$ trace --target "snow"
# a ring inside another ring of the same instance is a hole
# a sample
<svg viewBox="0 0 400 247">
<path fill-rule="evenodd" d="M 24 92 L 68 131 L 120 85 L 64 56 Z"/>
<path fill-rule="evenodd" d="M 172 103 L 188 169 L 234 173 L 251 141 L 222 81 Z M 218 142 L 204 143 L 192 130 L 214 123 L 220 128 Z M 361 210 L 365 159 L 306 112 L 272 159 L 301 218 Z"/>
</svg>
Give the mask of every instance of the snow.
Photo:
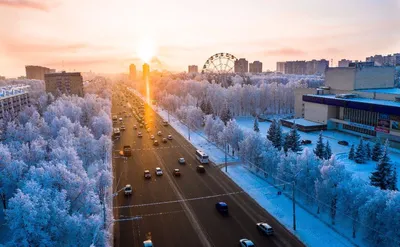
<svg viewBox="0 0 400 247">
<path fill-rule="evenodd" d="M 321 126 L 325 124 L 323 124 L 307 120 L 302 118 L 297 118 L 299 119 L 285 119 L 285 121 L 290 122 L 294 124 L 296 124 L 307 127 L 316 126 Z"/>
<path fill-rule="evenodd" d="M 378 105 L 389 106 L 400 107 L 400 102 L 386 100 L 382 100 L 367 98 L 352 98 L 346 99 L 340 98 L 336 98 L 335 95 L 321 95 L 309 94 L 309 96 L 324 98 L 336 99 L 339 100 L 344 101 L 348 101 L 364 103 L 368 103 Z"/>
<path fill-rule="evenodd" d="M 374 92 L 378 93 L 387 94 L 399 94 L 400 96 L 400 88 L 383 88 L 379 89 L 370 89 L 358 90 L 356 91 L 365 92 L 374 93 Z"/>
</svg>

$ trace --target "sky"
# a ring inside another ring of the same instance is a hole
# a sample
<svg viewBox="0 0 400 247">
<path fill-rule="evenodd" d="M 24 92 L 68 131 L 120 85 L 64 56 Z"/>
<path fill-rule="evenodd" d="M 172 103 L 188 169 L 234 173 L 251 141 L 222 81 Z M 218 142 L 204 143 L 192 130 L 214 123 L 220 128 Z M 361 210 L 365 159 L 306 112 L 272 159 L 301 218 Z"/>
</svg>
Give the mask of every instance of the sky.
<svg viewBox="0 0 400 247">
<path fill-rule="evenodd" d="M 149 62 L 153 69 L 176 71 L 186 71 L 189 64 L 195 64 L 201 68 L 207 59 L 215 53 L 228 52 L 239 58 L 243 57 L 250 61 L 258 60 L 263 62 L 263 70 L 276 70 L 276 61 L 322 59 L 333 60 L 334 66 L 341 58 L 364 60 L 369 55 L 400 53 L 400 0 L 260 0 L 112 0 L 0 0 L 0 75 L 11 77 L 25 75 L 25 65 L 41 65 L 59 70 L 93 72 L 115 73 L 128 72 L 129 63 L 134 63 L 140 68 L 144 57 L 150 57 L 151 50 L 154 55 Z"/>
</svg>

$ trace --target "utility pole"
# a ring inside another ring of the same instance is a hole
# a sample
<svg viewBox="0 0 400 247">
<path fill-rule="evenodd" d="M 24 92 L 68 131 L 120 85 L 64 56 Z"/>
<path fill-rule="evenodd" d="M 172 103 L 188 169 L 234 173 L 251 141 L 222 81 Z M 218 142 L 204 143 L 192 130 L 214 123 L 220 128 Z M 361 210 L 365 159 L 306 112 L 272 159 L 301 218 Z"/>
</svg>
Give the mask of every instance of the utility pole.
<svg viewBox="0 0 400 247">
<path fill-rule="evenodd" d="M 225 140 L 225 172 L 227 172 L 227 144 Z"/>
<path fill-rule="evenodd" d="M 292 194 L 293 210 L 293 230 L 296 231 L 296 219 L 295 204 L 295 181 L 293 181 L 292 184 L 293 185 L 292 190 Z"/>
<path fill-rule="evenodd" d="M 190 141 L 190 130 L 189 125 L 187 125 L 188 131 L 188 138 Z"/>
</svg>

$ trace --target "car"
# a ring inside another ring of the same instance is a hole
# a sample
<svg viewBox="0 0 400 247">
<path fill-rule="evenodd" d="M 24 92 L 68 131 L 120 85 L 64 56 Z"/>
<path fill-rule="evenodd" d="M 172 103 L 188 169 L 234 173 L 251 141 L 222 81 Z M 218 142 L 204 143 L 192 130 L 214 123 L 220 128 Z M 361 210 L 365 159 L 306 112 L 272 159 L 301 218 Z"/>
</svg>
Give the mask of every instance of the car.
<svg viewBox="0 0 400 247">
<path fill-rule="evenodd" d="M 120 117 L 119 120 L 121 122 L 124 120 Z"/>
<path fill-rule="evenodd" d="M 154 146 L 158 146 L 159 144 L 157 140 L 154 140 L 153 144 Z"/>
<path fill-rule="evenodd" d="M 240 239 L 239 242 L 241 247 L 255 247 L 254 243 L 250 240 L 248 239 Z"/>
<path fill-rule="evenodd" d="M 161 136 L 162 134 L 161 130 L 160 132 L 159 130 L 157 133 L 158 136 Z"/>
<path fill-rule="evenodd" d="M 146 132 L 147 130 L 148 134 L 150 132 L 150 128 L 147 128 Z"/>
<path fill-rule="evenodd" d="M 124 189 L 124 194 L 127 195 L 132 195 L 132 186 L 129 184 L 127 184 Z"/>
<path fill-rule="evenodd" d="M 178 162 L 181 164 L 185 164 L 185 159 L 182 157 L 178 159 Z"/>
<path fill-rule="evenodd" d="M 178 169 L 174 169 L 173 173 L 175 177 L 176 176 L 181 176 L 180 170 Z"/>
<path fill-rule="evenodd" d="M 142 137 L 142 132 L 138 132 L 137 135 L 138 137 Z"/>
<path fill-rule="evenodd" d="M 223 202 L 217 202 L 215 205 L 217 211 L 222 214 L 228 214 L 228 207 L 227 203 Z"/>
<path fill-rule="evenodd" d="M 126 128 L 123 124 L 120 128 L 120 130 L 125 131 L 126 129 Z"/>
<path fill-rule="evenodd" d="M 197 172 L 201 173 L 205 173 L 205 169 L 203 165 L 197 165 L 196 169 L 197 171 Z"/>
<path fill-rule="evenodd" d="M 144 177 L 147 178 L 151 178 L 151 174 L 149 170 L 145 170 L 144 173 Z"/>
<path fill-rule="evenodd" d="M 160 167 L 156 167 L 155 172 L 157 176 L 162 176 L 163 174 L 163 172 L 161 168 Z"/>
<path fill-rule="evenodd" d="M 167 143 L 167 138 L 164 138 L 162 139 L 163 143 Z"/>
<path fill-rule="evenodd" d="M 133 128 L 136 129 L 137 129 L 137 125 L 134 125 Z"/>
<path fill-rule="evenodd" d="M 342 140 L 337 143 L 344 146 L 348 146 L 350 144 L 346 141 Z"/>
<path fill-rule="evenodd" d="M 256 223 L 257 229 L 261 232 L 266 235 L 273 235 L 274 231 L 272 227 L 266 223 L 264 222 L 258 222 L 260 223 Z"/>
<path fill-rule="evenodd" d="M 142 128 L 143 128 L 143 124 L 140 124 L 139 127 Z"/>
<path fill-rule="evenodd" d="M 301 145 L 307 145 L 312 143 L 312 141 L 310 140 L 301 140 Z"/>
<path fill-rule="evenodd" d="M 153 244 L 151 240 L 147 240 L 143 242 L 143 247 L 153 247 Z"/>
<path fill-rule="evenodd" d="M 172 135 L 168 135 L 167 139 L 170 140 L 172 140 Z"/>
<path fill-rule="evenodd" d="M 150 136 L 151 140 L 154 140 L 155 139 L 154 135 L 152 135 Z"/>
</svg>

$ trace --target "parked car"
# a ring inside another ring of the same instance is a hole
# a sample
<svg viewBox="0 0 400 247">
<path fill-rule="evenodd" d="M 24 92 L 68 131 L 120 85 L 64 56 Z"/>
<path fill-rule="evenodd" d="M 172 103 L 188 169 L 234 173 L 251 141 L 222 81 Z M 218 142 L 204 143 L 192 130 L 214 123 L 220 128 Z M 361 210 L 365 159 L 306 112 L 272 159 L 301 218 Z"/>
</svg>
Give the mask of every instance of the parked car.
<svg viewBox="0 0 400 247">
<path fill-rule="evenodd" d="M 178 159 L 178 162 L 181 164 L 185 164 L 185 159 L 182 157 Z"/>
<path fill-rule="evenodd" d="M 240 239 L 240 246 L 243 247 L 255 247 L 254 243 L 250 240 L 248 239 Z"/>
<path fill-rule="evenodd" d="M 262 222 L 258 222 L 260 223 L 256 223 L 257 229 L 263 233 L 263 234 L 268 235 L 273 235 L 274 231 L 272 227 L 266 223 Z"/>
<path fill-rule="evenodd" d="M 178 169 L 174 169 L 174 173 L 173 171 L 174 176 L 181 176 L 180 170 Z"/>
<path fill-rule="evenodd" d="M 196 169 L 197 171 L 197 172 L 201 173 L 205 173 L 205 169 L 203 165 L 197 165 Z"/>
<path fill-rule="evenodd" d="M 346 141 L 342 140 L 337 143 L 344 146 L 348 146 L 350 144 Z"/>
<path fill-rule="evenodd" d="M 312 143 L 312 141 L 310 140 L 301 140 L 301 145 L 307 145 Z"/>
<path fill-rule="evenodd" d="M 132 195 L 132 186 L 129 184 L 127 184 L 124 189 L 124 194 L 127 195 Z"/>
<path fill-rule="evenodd" d="M 224 214 L 228 214 L 228 207 L 227 203 L 223 202 L 219 202 L 215 204 L 216 209 L 219 213 Z"/>
<path fill-rule="evenodd" d="M 145 170 L 144 173 L 144 177 L 147 178 L 151 178 L 151 174 L 149 170 Z"/>
</svg>

